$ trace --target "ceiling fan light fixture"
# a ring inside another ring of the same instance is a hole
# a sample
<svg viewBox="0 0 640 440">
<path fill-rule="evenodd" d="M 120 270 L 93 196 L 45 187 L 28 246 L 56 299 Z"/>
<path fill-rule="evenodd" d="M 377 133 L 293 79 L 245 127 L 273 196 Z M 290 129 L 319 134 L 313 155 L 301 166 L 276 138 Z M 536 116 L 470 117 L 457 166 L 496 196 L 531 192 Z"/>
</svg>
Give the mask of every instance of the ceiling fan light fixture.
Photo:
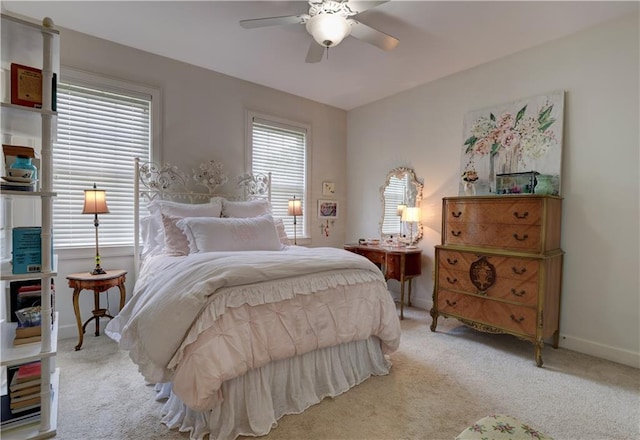
<svg viewBox="0 0 640 440">
<path fill-rule="evenodd" d="M 313 16 L 306 22 L 306 29 L 312 36 L 317 43 L 325 47 L 333 47 L 337 45 L 347 36 L 351 33 L 351 24 L 347 18 L 339 14 L 328 14 L 324 13 Z"/>
</svg>

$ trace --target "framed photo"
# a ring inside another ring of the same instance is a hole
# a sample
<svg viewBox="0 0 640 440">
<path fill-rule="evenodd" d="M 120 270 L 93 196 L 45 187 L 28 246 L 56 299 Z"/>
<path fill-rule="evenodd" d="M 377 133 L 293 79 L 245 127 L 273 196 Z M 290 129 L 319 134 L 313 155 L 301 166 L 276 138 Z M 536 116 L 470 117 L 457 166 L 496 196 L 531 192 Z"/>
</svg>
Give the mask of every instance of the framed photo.
<svg viewBox="0 0 640 440">
<path fill-rule="evenodd" d="M 318 218 L 323 219 L 334 219 L 338 217 L 338 202 L 334 200 L 318 200 Z"/>
<path fill-rule="evenodd" d="M 14 63 L 11 63 L 11 103 L 35 108 L 42 108 L 42 70 L 35 68 Z"/>
<path fill-rule="evenodd" d="M 325 181 L 324 183 L 323 181 L 322 192 L 323 196 L 333 196 L 335 193 L 335 186 L 334 182 Z"/>
</svg>

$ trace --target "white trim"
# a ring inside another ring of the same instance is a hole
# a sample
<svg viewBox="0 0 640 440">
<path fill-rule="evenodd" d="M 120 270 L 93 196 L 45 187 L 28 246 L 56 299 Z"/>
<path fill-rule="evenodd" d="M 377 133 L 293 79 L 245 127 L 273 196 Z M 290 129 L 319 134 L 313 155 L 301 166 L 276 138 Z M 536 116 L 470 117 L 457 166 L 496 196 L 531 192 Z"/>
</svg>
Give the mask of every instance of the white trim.
<svg viewBox="0 0 640 440">
<path fill-rule="evenodd" d="M 608 360 L 636 368 L 640 368 L 640 353 L 616 347 L 614 347 L 568 335 L 561 334 L 560 341 L 560 347 L 570 350 Z"/>
</svg>

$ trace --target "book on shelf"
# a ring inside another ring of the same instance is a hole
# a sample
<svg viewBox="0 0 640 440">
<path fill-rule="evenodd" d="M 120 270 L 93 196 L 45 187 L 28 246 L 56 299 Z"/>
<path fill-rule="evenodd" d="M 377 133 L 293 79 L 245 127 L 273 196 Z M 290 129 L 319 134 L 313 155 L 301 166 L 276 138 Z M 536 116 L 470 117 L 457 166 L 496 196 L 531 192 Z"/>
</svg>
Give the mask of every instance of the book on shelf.
<svg viewBox="0 0 640 440">
<path fill-rule="evenodd" d="M 41 226 L 26 226 L 24 227 L 14 227 L 12 230 L 12 259 L 13 263 L 12 270 L 12 274 L 24 274 L 41 272 L 42 267 L 41 260 Z"/>
<path fill-rule="evenodd" d="M 18 412 L 29 409 L 35 406 L 40 406 L 40 395 L 39 393 L 36 395 L 31 395 L 18 398 L 10 398 L 10 408 L 13 413 Z"/>
<path fill-rule="evenodd" d="M 33 343 L 37 343 L 41 342 L 41 336 L 31 336 L 33 337 L 15 338 L 14 339 L 13 344 L 14 346 L 18 346 Z"/>
<path fill-rule="evenodd" d="M 12 370 L 15 370 L 10 382 L 10 388 L 13 392 L 12 386 L 23 383 L 41 379 L 41 361 L 36 361 L 24 364 L 23 364 Z"/>
<path fill-rule="evenodd" d="M 34 385 L 29 384 L 30 386 L 12 391 L 10 389 L 9 395 L 12 399 L 17 398 L 24 397 L 30 395 L 36 394 L 40 395 L 40 380 L 33 382 L 39 382 Z"/>
<path fill-rule="evenodd" d="M 16 334 L 15 338 L 20 339 L 25 338 L 29 338 L 37 336 L 41 336 L 41 326 L 22 327 L 18 326 L 16 329 Z"/>
<path fill-rule="evenodd" d="M 39 387 L 41 383 L 41 378 L 39 377 L 35 379 L 25 382 L 19 383 L 11 383 L 9 388 L 10 392 L 10 393 L 15 392 L 16 392 L 37 386 Z"/>
</svg>

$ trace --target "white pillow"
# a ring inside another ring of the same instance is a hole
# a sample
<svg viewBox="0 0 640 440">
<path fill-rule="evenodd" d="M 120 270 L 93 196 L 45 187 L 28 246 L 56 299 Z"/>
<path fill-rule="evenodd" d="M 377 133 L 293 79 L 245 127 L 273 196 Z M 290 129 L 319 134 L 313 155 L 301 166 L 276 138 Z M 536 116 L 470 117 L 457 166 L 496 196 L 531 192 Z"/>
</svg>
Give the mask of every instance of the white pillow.
<svg viewBox="0 0 640 440">
<path fill-rule="evenodd" d="M 284 245 L 290 245 L 290 242 L 287 235 L 284 224 L 283 219 L 279 218 L 274 218 L 274 221 L 280 242 Z"/>
<path fill-rule="evenodd" d="M 256 200 L 242 201 L 233 201 L 223 200 L 222 209 L 222 216 L 232 218 L 240 218 L 255 217 L 266 214 L 271 214 L 271 206 L 269 201 L 265 199 L 254 199 Z"/>
<path fill-rule="evenodd" d="M 182 230 L 175 225 L 178 220 L 185 217 L 220 217 L 222 210 L 222 199 L 218 198 L 213 198 L 209 203 L 195 204 L 191 204 L 162 200 L 154 200 L 148 206 L 148 208 L 154 218 L 151 222 L 159 222 L 163 227 L 163 235 L 164 251 L 168 254 L 177 256 L 189 254 L 189 247 L 187 239 Z"/>
<path fill-rule="evenodd" d="M 270 214 L 257 217 L 247 218 L 223 218 L 187 217 L 178 221 L 177 225 L 185 234 L 189 242 L 190 252 L 237 251 L 264 250 L 281 250 L 282 246 L 279 240 L 273 218 Z"/>
</svg>

